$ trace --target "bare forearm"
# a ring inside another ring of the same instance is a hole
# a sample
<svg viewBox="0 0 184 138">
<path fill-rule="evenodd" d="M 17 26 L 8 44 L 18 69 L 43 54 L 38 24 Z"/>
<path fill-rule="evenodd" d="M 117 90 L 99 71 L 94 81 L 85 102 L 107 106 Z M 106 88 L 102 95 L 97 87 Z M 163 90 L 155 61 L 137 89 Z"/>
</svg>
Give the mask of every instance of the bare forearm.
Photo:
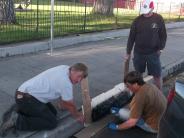
<svg viewBox="0 0 184 138">
<path fill-rule="evenodd" d="M 80 114 L 75 106 L 70 106 L 67 108 L 70 113 L 75 117 L 78 117 L 79 115 Z"/>
<path fill-rule="evenodd" d="M 62 102 L 61 105 L 61 107 L 67 110 L 75 117 L 76 117 L 80 114 L 77 109 L 75 105 L 72 103 L 66 102 Z"/>
<path fill-rule="evenodd" d="M 120 130 L 124 130 L 135 126 L 137 121 L 137 119 L 130 119 L 128 120 L 123 123 L 118 125 L 118 129 Z"/>
</svg>

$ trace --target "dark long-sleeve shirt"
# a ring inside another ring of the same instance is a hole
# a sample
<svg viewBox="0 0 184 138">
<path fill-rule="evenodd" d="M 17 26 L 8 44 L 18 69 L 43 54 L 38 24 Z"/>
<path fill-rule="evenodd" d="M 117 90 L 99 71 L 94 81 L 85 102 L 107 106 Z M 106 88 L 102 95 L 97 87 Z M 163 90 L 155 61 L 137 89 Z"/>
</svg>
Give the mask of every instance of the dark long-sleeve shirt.
<svg viewBox="0 0 184 138">
<path fill-rule="evenodd" d="M 164 49 L 166 43 L 167 35 L 164 21 L 161 15 L 157 14 L 158 13 L 153 13 L 153 15 L 149 17 L 145 17 L 142 15 L 138 16 L 133 22 L 131 26 L 130 32 L 127 44 L 127 54 L 130 54 L 134 46 L 134 51 L 141 54 L 150 54 L 156 52 L 156 51 Z"/>
</svg>

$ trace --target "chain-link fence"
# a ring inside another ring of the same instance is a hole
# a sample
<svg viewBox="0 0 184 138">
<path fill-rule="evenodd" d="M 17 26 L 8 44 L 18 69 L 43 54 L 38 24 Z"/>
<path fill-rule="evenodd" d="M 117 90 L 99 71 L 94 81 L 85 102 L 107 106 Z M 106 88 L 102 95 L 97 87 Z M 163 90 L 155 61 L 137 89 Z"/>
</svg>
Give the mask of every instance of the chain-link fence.
<svg viewBox="0 0 184 138">
<path fill-rule="evenodd" d="M 135 17 L 139 15 L 140 3 L 133 0 L 113 0 L 113 15 L 109 15 L 94 13 L 94 0 L 55 0 L 54 7 L 54 36 L 62 36 L 66 35 L 105 30 L 121 28 L 125 28 L 129 27 L 132 21 Z M 0 45 L 17 42 L 37 40 L 40 39 L 49 38 L 50 34 L 51 18 L 51 0 L 0 0 Z M 162 14 L 166 22 L 169 21 L 179 21 L 184 19 L 184 5 L 181 3 L 155 3 L 155 12 Z M 14 2 L 12 7 L 12 1 Z M 15 10 L 9 10 L 13 8 Z"/>
</svg>

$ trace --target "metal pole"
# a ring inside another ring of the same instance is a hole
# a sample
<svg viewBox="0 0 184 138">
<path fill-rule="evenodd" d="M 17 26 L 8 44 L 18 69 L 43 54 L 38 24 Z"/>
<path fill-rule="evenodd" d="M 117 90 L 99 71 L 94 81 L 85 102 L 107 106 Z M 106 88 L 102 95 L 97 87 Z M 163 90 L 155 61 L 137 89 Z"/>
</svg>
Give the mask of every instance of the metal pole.
<svg viewBox="0 0 184 138">
<path fill-rule="evenodd" d="M 139 16 L 140 14 L 141 8 L 141 4 L 142 4 L 140 0 L 139 11 Z"/>
<path fill-rule="evenodd" d="M 179 17 L 178 17 L 180 21 L 180 17 L 182 13 L 182 2 L 180 5 L 180 12 L 179 10 L 180 14 L 179 12 Z"/>
<path fill-rule="evenodd" d="M 116 10 L 117 14 L 116 12 L 115 22 L 117 28 L 118 26 L 118 1 L 116 0 Z"/>
<path fill-rule="evenodd" d="M 87 4 L 86 0 L 85 1 L 85 12 L 84 21 L 83 30 L 85 33 L 86 29 L 86 18 L 87 14 L 86 16 L 87 12 L 86 14 L 87 10 Z"/>
<path fill-rule="evenodd" d="M 171 10 L 171 2 L 170 2 L 169 15 L 169 20 L 170 22 Z"/>
<path fill-rule="evenodd" d="M 51 41 L 50 53 L 52 56 L 53 52 L 53 44 L 54 30 L 54 0 L 51 0 L 51 29 L 50 32 L 51 38 L 50 42 Z"/>
<path fill-rule="evenodd" d="M 158 13 L 158 1 L 157 4 L 156 13 Z"/>
</svg>

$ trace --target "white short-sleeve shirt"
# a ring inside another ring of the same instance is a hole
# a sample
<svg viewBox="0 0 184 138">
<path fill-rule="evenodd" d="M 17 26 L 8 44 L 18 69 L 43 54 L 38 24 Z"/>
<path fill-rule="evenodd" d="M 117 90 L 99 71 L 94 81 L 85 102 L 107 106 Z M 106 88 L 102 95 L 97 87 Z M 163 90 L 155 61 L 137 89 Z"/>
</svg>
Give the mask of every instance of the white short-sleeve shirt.
<svg viewBox="0 0 184 138">
<path fill-rule="evenodd" d="M 69 66 L 65 65 L 61 65 L 47 70 L 27 81 L 22 84 L 18 89 L 18 91 L 26 93 L 28 93 L 33 96 L 40 101 L 44 103 L 46 103 L 50 102 L 50 101 L 58 98 L 62 98 L 62 100 L 67 101 L 72 100 L 73 98 L 73 88 L 72 83 L 69 77 Z"/>
</svg>

